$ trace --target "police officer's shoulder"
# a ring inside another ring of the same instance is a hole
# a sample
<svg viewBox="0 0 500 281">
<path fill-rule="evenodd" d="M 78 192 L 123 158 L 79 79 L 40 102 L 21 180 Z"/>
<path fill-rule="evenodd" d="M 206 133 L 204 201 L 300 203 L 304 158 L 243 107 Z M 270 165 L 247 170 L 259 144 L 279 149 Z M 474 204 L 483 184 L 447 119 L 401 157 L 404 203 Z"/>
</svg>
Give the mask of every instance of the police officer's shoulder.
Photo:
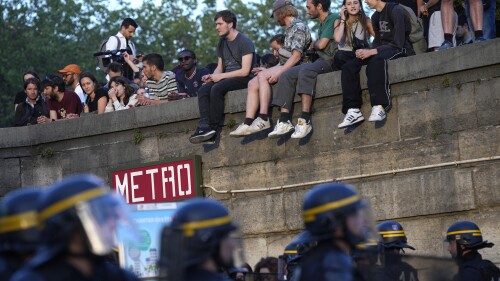
<svg viewBox="0 0 500 281">
<path fill-rule="evenodd" d="M 25 267 L 15 273 L 10 280 L 13 281 L 46 281 L 42 276 L 37 273 L 30 268 L 29 267 Z"/>
<path fill-rule="evenodd" d="M 345 270 L 349 271 L 352 267 L 352 261 L 351 257 L 340 252 L 330 252 L 325 255 L 325 256 L 322 263 L 323 267 L 324 268 L 328 270 L 330 269 L 335 270 L 341 270 L 339 271 Z"/>
</svg>

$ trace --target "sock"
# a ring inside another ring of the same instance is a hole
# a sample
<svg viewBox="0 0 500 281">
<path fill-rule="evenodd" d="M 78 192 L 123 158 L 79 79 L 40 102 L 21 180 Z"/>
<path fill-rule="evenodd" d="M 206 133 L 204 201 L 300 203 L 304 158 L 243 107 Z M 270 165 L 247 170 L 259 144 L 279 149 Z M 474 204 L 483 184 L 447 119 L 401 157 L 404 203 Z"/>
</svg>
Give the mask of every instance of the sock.
<svg viewBox="0 0 500 281">
<path fill-rule="evenodd" d="M 253 118 L 245 118 L 244 123 L 245 124 L 249 126 L 251 125 L 254 120 Z"/>
<path fill-rule="evenodd" d="M 483 31 L 481 30 L 477 30 L 475 31 L 474 32 L 475 38 L 482 37 L 483 37 Z"/>
<path fill-rule="evenodd" d="M 280 113 L 279 122 L 285 122 L 290 121 L 290 113 L 288 112 L 282 112 Z"/>
<path fill-rule="evenodd" d="M 452 42 L 453 42 L 453 34 L 448 33 L 444 33 L 444 37 L 445 41 Z"/>
<path fill-rule="evenodd" d="M 310 112 L 302 112 L 301 117 L 302 118 L 306 120 L 306 123 L 309 123 L 310 122 L 311 114 Z"/>
<path fill-rule="evenodd" d="M 268 119 L 268 115 L 266 114 L 259 113 L 258 117 L 259 117 L 265 121 L 269 120 Z"/>
</svg>

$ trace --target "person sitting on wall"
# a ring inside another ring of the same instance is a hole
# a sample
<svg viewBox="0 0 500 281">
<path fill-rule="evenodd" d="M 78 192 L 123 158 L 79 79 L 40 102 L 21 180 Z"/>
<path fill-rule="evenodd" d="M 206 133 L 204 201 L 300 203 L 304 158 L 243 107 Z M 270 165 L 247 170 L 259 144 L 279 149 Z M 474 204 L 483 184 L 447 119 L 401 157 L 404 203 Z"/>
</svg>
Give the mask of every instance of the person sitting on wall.
<svg viewBox="0 0 500 281">
<path fill-rule="evenodd" d="M 176 74 L 177 87 L 179 96 L 180 98 L 193 97 L 197 97 L 199 88 L 203 85 L 201 78 L 209 73 L 208 69 L 204 68 L 197 68 L 197 64 L 196 55 L 193 51 L 185 49 L 179 53 L 178 59 L 179 65 L 182 69 L 179 73 Z"/>
<path fill-rule="evenodd" d="M 87 96 L 84 107 L 84 113 L 95 113 L 100 114 L 105 112 L 105 109 L 108 102 L 108 96 L 105 89 L 101 88 L 95 76 L 90 72 L 87 71 L 80 74 L 80 80 L 79 84 L 81 85 L 84 92 Z"/>
<path fill-rule="evenodd" d="M 40 123 L 44 123 L 49 115 L 49 111 L 48 106 L 43 100 L 39 94 L 40 84 L 39 80 L 35 78 L 28 78 L 24 83 L 24 90 L 27 96 L 26 100 L 18 105 L 15 112 L 15 126 L 19 126 L 32 125 Z M 39 118 L 43 116 L 44 118 Z"/>
<path fill-rule="evenodd" d="M 106 107 L 105 112 L 109 112 L 127 109 L 135 107 L 138 103 L 137 96 L 134 92 L 134 90 L 126 81 L 125 77 L 118 76 L 118 77 L 112 77 L 108 85 L 109 89 L 108 93 L 109 99 Z"/>
<path fill-rule="evenodd" d="M 42 118 L 46 119 L 42 122 L 49 122 L 61 120 L 66 119 L 78 118 L 83 110 L 82 104 L 78 96 L 72 91 L 66 89 L 66 84 L 64 80 L 59 77 L 55 77 L 51 79 L 52 83 L 52 91 L 50 94 L 50 98 L 48 102 L 50 111 L 50 119 L 43 117 Z"/>
<path fill-rule="evenodd" d="M 140 105 L 153 105 L 163 103 L 177 99 L 177 95 L 178 91 L 174 73 L 170 71 L 164 71 L 164 61 L 161 55 L 155 53 L 151 53 L 143 57 L 143 73 L 148 79 L 146 83 L 149 89 L 149 97 L 142 92 L 138 94 L 138 100 Z"/>
</svg>

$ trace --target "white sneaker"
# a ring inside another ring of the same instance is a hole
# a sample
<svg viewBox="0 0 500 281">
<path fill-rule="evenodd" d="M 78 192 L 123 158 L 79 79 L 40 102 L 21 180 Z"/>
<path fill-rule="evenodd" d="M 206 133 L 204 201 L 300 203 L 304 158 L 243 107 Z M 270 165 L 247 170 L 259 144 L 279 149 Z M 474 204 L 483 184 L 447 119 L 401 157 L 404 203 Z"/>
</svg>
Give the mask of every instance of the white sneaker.
<svg viewBox="0 0 500 281">
<path fill-rule="evenodd" d="M 306 120 L 302 118 L 298 118 L 298 121 L 296 126 L 295 127 L 295 131 L 291 136 L 291 138 L 299 139 L 304 137 L 308 135 L 311 131 L 312 130 L 312 126 L 310 122 L 306 124 Z"/>
<path fill-rule="evenodd" d="M 268 135 L 269 138 L 276 138 L 281 137 L 281 136 L 293 131 L 294 129 L 294 127 L 290 121 L 289 120 L 286 122 L 278 122 L 275 127 L 273 131 L 270 133 Z"/>
<path fill-rule="evenodd" d="M 359 108 L 351 108 L 349 109 L 348 109 L 347 113 L 344 118 L 343 122 L 338 125 L 338 127 L 339 129 L 344 128 L 362 121 L 364 120 L 364 118 Z"/>
<path fill-rule="evenodd" d="M 249 127 L 247 131 L 250 133 L 248 134 L 253 134 L 266 129 L 270 128 L 270 122 L 269 117 L 267 121 L 266 121 L 259 117 L 257 117 L 252 123 Z"/>
<path fill-rule="evenodd" d="M 242 123 L 233 131 L 228 134 L 232 137 L 241 137 L 245 136 L 250 135 L 250 134 L 249 130 L 250 126 L 243 123 Z"/>
<path fill-rule="evenodd" d="M 372 109 L 371 114 L 368 121 L 374 122 L 375 121 L 381 121 L 385 119 L 386 118 L 386 114 L 385 111 L 381 105 L 375 105 L 377 106 L 373 106 Z"/>
</svg>

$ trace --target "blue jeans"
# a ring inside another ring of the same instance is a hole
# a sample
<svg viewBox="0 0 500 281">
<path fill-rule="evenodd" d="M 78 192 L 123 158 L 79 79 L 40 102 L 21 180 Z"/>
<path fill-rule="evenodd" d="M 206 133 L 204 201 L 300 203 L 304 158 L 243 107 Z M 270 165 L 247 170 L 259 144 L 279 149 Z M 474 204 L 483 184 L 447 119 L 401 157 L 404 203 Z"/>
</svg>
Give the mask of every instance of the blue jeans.
<svg viewBox="0 0 500 281">
<path fill-rule="evenodd" d="M 487 8 L 483 5 L 484 10 L 483 11 L 483 28 L 482 26 L 483 34 L 484 39 L 491 39 L 496 38 L 496 25 L 495 18 L 496 4 L 496 0 L 483 0 L 483 3 L 488 2 Z M 466 15 L 469 27 L 473 33 L 475 29 L 472 24 L 470 17 L 470 6 L 468 0 L 466 2 Z"/>
</svg>

